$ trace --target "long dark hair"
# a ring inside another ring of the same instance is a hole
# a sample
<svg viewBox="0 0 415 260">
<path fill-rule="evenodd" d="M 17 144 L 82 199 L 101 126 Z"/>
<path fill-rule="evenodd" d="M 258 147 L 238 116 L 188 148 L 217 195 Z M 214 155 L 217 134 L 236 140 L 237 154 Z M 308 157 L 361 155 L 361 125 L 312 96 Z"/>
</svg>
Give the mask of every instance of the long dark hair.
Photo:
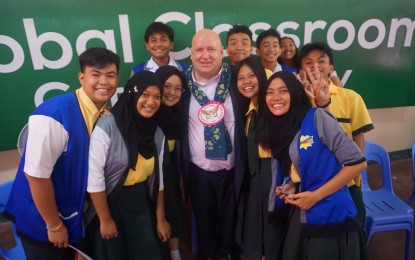
<svg viewBox="0 0 415 260">
<path fill-rule="evenodd" d="M 235 74 L 236 80 L 236 85 L 237 83 L 238 75 L 240 70 L 243 65 L 247 65 L 253 72 L 257 78 L 258 82 L 259 89 L 265 89 L 267 86 L 267 77 L 265 72 L 265 68 L 264 68 L 260 59 L 256 56 L 250 56 L 240 61 L 237 66 L 235 72 L 236 70 L 236 76 Z"/>
<path fill-rule="evenodd" d="M 295 53 L 292 59 L 293 59 L 293 66 L 292 68 L 298 71 L 299 69 L 299 50 L 293 39 L 293 38 L 286 36 L 281 38 L 280 44 L 281 46 L 281 42 L 285 39 L 290 39 L 293 43 L 295 47 Z M 280 55 L 278 58 L 278 63 L 283 64 L 281 65 L 289 66 L 289 65 L 285 63 Z"/>
</svg>

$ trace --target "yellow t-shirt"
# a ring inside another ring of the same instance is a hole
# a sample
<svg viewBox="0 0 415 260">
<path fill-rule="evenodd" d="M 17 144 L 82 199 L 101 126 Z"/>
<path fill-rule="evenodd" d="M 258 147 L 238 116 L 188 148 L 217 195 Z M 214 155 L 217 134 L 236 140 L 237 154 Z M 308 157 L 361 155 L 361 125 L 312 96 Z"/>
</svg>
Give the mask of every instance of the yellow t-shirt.
<svg viewBox="0 0 415 260">
<path fill-rule="evenodd" d="M 171 153 L 174 149 L 176 140 L 168 140 L 169 153 L 170 151 Z"/>
<path fill-rule="evenodd" d="M 249 108 L 246 114 L 247 120 L 246 119 L 245 132 L 246 136 L 248 133 L 248 129 L 251 118 L 251 111 L 253 110 L 257 111 L 257 107 L 254 105 L 252 101 L 251 100 Z M 270 158 L 271 156 L 271 151 L 269 150 L 264 149 L 261 145 L 258 145 L 258 152 L 259 158 Z"/>
<path fill-rule="evenodd" d="M 85 92 L 82 87 L 75 91 L 75 93 L 79 102 L 80 109 L 84 119 L 89 135 L 91 135 L 94 125 L 98 119 L 104 107 L 99 109 L 97 108 L 93 102 L 88 96 Z"/>
<path fill-rule="evenodd" d="M 91 136 L 91 135 L 94 125 L 98 119 L 103 108 L 99 109 L 97 108 L 93 102 L 85 92 L 82 87 L 75 91 L 75 94 L 77 98 L 78 102 L 84 121 L 86 125 L 89 136 Z M 86 202 L 85 203 L 84 208 L 84 213 L 88 208 L 90 203 Z"/>
<path fill-rule="evenodd" d="M 153 157 L 146 159 L 140 154 L 138 154 L 138 157 L 136 165 L 136 169 L 134 172 L 131 168 L 129 171 L 126 179 L 124 183 L 124 186 L 135 185 L 133 184 L 140 183 L 147 180 L 147 179 L 154 171 L 155 158 Z"/>
<path fill-rule="evenodd" d="M 348 134 L 350 138 L 363 132 L 363 133 L 371 130 L 374 128 L 369 114 L 364 102 L 360 95 L 353 91 L 354 90 L 338 87 L 331 82 L 330 83 L 330 93 L 331 103 L 328 107 L 328 109 L 332 115 L 336 117 L 340 125 L 344 131 Z"/>
<path fill-rule="evenodd" d="M 353 90 L 339 87 L 330 82 L 330 93 L 331 103 L 328 107 L 328 109 L 333 116 L 338 120 L 339 124 L 342 128 L 348 135 L 353 140 L 353 136 L 370 131 L 374 128 L 370 116 L 363 100 L 361 96 Z M 361 177 L 359 183 L 355 183 L 360 187 L 361 185 Z M 355 184 L 353 180 L 348 186 Z"/>
</svg>

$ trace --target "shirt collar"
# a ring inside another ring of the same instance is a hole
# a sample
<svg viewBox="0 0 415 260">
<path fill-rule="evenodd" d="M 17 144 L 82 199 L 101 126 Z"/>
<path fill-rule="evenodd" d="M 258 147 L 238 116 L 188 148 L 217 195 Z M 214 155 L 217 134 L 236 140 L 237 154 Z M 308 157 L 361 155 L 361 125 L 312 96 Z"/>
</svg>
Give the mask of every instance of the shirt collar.
<svg viewBox="0 0 415 260">
<path fill-rule="evenodd" d="M 249 108 L 246 114 L 245 113 L 246 116 L 250 114 L 253 110 L 257 111 L 257 108 L 251 100 L 249 107 Z"/>
<path fill-rule="evenodd" d="M 82 87 L 80 87 L 77 91 L 77 92 L 79 99 L 79 100 L 86 109 L 91 113 L 96 114 L 94 113 L 99 113 L 103 108 L 98 109 L 94 103 L 86 93 Z M 105 105 L 104 106 L 105 108 Z"/>
<path fill-rule="evenodd" d="M 158 68 L 158 66 L 152 57 L 151 57 L 149 61 L 148 61 L 146 65 L 146 69 L 150 70 L 150 71 L 155 68 Z"/>
<path fill-rule="evenodd" d="M 90 98 L 85 92 L 83 88 L 81 87 L 75 91 L 79 104 L 80 109 L 82 114 L 89 134 L 91 134 L 94 125 L 96 121 L 99 117 L 101 112 L 105 108 L 105 104 L 102 108 L 98 109 L 94 103 Z"/>
<path fill-rule="evenodd" d="M 147 61 L 146 68 L 149 70 L 154 70 L 152 69 L 156 70 L 160 67 L 159 66 L 154 60 L 152 56 L 148 62 Z M 169 57 L 169 61 L 168 65 L 176 67 L 178 67 L 177 64 L 174 60 Z"/>
<path fill-rule="evenodd" d="M 192 76 L 193 80 L 199 87 L 203 87 L 211 85 L 217 85 L 219 83 L 221 74 L 223 69 L 222 66 L 221 68 L 217 75 L 213 76 L 208 82 L 201 82 L 196 80 L 194 76 L 194 69 L 192 72 Z"/>
<path fill-rule="evenodd" d="M 275 73 L 281 71 L 282 71 L 282 66 L 277 62 L 273 72 Z"/>
<path fill-rule="evenodd" d="M 335 85 L 332 81 L 329 81 L 329 88 L 330 94 L 337 94 L 337 91 L 339 87 Z"/>
</svg>

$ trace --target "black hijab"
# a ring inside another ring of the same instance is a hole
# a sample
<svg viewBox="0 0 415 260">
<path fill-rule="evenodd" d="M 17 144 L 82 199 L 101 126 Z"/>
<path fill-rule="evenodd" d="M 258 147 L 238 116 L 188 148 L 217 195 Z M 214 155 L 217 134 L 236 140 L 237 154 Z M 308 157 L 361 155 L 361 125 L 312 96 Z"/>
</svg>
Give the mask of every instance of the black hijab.
<svg viewBox="0 0 415 260">
<path fill-rule="evenodd" d="M 168 140 L 175 140 L 179 139 L 180 133 L 180 125 L 181 119 L 179 111 L 179 102 L 173 106 L 166 106 L 162 103 L 157 115 L 158 124 L 162 130 Z M 186 79 L 183 73 L 175 67 L 170 65 L 165 65 L 158 68 L 156 72 L 157 77 L 161 80 L 162 84 L 165 84 L 168 79 L 173 75 L 177 75 L 181 82 L 183 90 L 187 86 Z"/>
<path fill-rule="evenodd" d="M 291 164 L 291 159 L 289 155 L 289 147 L 292 141 L 299 130 L 306 113 L 311 107 L 310 101 L 304 90 L 303 86 L 301 84 L 292 73 L 283 71 L 273 74 L 268 81 L 268 88 L 270 84 L 274 79 L 279 78 L 283 80 L 287 88 L 290 95 L 290 106 L 288 111 L 286 114 L 279 116 L 272 115 L 267 106 L 270 115 L 269 120 L 269 134 L 270 146 L 273 157 L 278 160 L 285 175 L 289 175 Z"/>
<path fill-rule="evenodd" d="M 138 153 L 142 155 L 144 158 L 148 159 L 156 155 L 154 137 L 157 127 L 155 116 L 149 118 L 145 118 L 140 115 L 137 110 L 137 101 L 146 89 L 150 86 L 157 86 L 162 94 L 163 89 L 160 81 L 153 72 L 147 71 L 141 71 L 134 75 L 129 80 L 124 88 L 124 91 L 111 111 L 114 116 L 117 125 L 128 148 L 129 156 L 129 168 L 134 170 L 137 162 Z"/>
</svg>

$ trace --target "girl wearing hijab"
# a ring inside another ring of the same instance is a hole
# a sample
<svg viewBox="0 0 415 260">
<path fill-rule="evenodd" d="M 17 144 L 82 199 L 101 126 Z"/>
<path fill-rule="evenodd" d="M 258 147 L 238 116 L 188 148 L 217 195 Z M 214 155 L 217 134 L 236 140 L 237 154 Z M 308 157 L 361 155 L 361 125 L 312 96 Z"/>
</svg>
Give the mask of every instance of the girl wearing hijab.
<svg viewBox="0 0 415 260">
<path fill-rule="evenodd" d="M 272 155 L 279 163 L 280 175 L 290 176 L 290 181 L 276 188 L 276 194 L 287 203 L 295 206 L 291 212 L 284 240 L 282 251 L 282 259 L 360 259 L 359 236 L 360 229 L 358 224 L 356 207 L 347 188 L 347 183 L 357 176 L 367 166 L 365 158 L 356 145 L 340 127 L 338 123 L 330 113 L 320 108 L 311 108 L 311 104 L 302 86 L 291 73 L 283 72 L 277 72 L 268 80 L 268 87 L 259 93 L 259 108 L 258 129 L 267 129 L 257 134 L 257 139 L 260 144 L 271 149 Z"/>
<path fill-rule="evenodd" d="M 173 66 L 167 65 L 157 68 L 156 74 L 163 84 L 163 94 L 159 111 L 157 115 L 157 123 L 162 130 L 166 137 L 167 144 L 165 145 L 166 149 L 163 164 L 164 192 L 164 200 L 166 218 L 171 227 L 171 235 L 168 242 L 170 251 L 171 260 L 180 260 L 179 247 L 179 238 L 183 236 L 185 224 L 185 210 L 180 188 L 180 177 L 178 167 L 178 152 L 176 148 L 176 143 L 180 135 L 180 116 L 178 106 L 181 96 L 185 89 L 186 84 L 186 80 L 183 73 Z"/>
<path fill-rule="evenodd" d="M 170 227 L 164 216 L 164 208 L 163 183 L 159 176 L 159 165 L 161 165 L 164 140 L 161 131 L 157 131 L 157 124 L 155 114 L 159 108 L 163 91 L 161 82 L 153 72 L 143 71 L 134 75 L 127 83 L 122 94 L 109 115 L 101 117 L 98 121 L 91 136 L 89 156 L 89 162 L 88 191 L 99 219 L 95 218 L 95 224 L 100 232 L 93 239 L 94 249 L 94 259 L 168 259 L 167 251 L 163 250 L 162 242 L 167 241 L 170 235 Z"/>
<path fill-rule="evenodd" d="M 245 132 L 247 137 L 247 171 L 245 175 L 245 184 L 243 187 L 243 196 L 240 204 L 239 204 L 237 228 L 237 242 L 241 244 L 243 249 L 244 255 L 251 259 L 261 259 L 263 255 L 267 259 L 277 259 L 282 241 L 282 235 L 286 222 L 286 218 L 276 218 L 270 221 L 268 211 L 270 206 L 269 202 L 274 201 L 275 195 L 274 191 L 270 192 L 273 183 L 272 168 L 275 168 L 271 161 L 271 154 L 270 149 L 266 150 L 255 142 L 255 128 L 258 106 L 258 90 L 267 88 L 267 77 L 266 72 L 260 60 L 255 56 L 251 56 L 241 61 L 236 68 L 236 82 L 239 93 L 250 100 L 249 108 L 246 114 Z"/>
</svg>

